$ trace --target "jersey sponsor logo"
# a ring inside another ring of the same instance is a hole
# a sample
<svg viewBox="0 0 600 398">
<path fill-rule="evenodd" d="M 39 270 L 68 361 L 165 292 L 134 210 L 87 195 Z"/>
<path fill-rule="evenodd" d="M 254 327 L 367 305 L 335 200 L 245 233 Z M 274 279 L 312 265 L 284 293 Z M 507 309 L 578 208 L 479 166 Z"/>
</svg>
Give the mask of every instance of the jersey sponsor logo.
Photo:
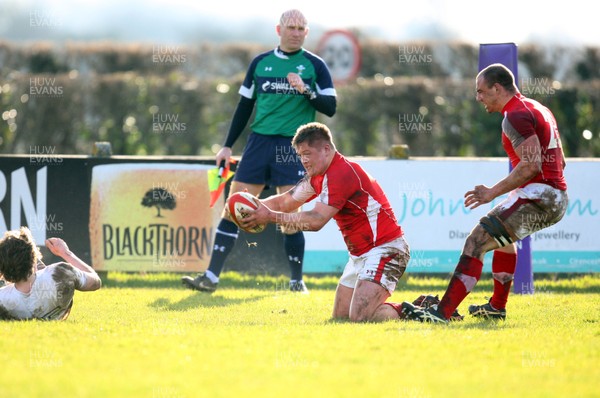
<svg viewBox="0 0 600 398">
<path fill-rule="evenodd" d="M 279 80 L 273 81 L 267 80 L 261 84 L 261 89 L 263 93 L 282 94 L 297 94 L 299 93 L 296 89 L 291 86 L 287 80 Z"/>
</svg>

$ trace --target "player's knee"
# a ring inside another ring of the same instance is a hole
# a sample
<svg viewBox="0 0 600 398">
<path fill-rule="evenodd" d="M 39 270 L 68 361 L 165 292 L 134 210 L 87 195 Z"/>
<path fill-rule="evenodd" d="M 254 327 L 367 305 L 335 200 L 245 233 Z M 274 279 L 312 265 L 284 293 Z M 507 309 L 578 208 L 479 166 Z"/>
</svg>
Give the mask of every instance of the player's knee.
<svg viewBox="0 0 600 398">
<path fill-rule="evenodd" d="M 482 225 L 477 225 L 470 233 L 467 237 L 465 243 L 466 245 L 475 246 L 481 246 L 485 244 L 490 238 L 486 231 L 480 226 Z"/>
<path fill-rule="evenodd" d="M 504 247 L 512 244 L 514 240 L 504 224 L 497 216 L 493 215 L 487 215 L 482 217 L 477 228 L 485 231 L 485 233 L 495 241 L 498 247 Z"/>
<path fill-rule="evenodd" d="M 369 321 L 371 317 L 370 314 L 367 314 L 363 312 L 351 312 L 349 316 L 349 320 L 352 322 L 364 322 Z"/>
<path fill-rule="evenodd" d="M 349 320 L 352 322 L 364 322 L 371 321 L 376 311 L 372 307 L 369 303 L 365 302 L 361 305 L 356 303 L 357 300 L 353 299 L 353 302 L 350 309 L 349 314 Z"/>
<path fill-rule="evenodd" d="M 349 316 L 347 312 L 346 313 L 342 313 L 334 310 L 332 314 L 332 319 L 335 320 L 348 320 L 349 318 Z"/>
<path fill-rule="evenodd" d="M 481 253 L 484 253 L 491 250 L 490 244 L 493 242 L 491 237 L 487 233 L 479 224 L 471 232 L 466 239 L 462 253 L 474 257 L 479 257 Z"/>
</svg>

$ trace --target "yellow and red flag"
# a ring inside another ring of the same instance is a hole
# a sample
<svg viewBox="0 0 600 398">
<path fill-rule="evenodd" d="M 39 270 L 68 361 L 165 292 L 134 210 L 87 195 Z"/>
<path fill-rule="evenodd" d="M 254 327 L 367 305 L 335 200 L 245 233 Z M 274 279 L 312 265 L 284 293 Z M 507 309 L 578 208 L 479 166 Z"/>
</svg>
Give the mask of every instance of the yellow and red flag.
<svg viewBox="0 0 600 398">
<path fill-rule="evenodd" d="M 210 195 L 210 201 L 209 205 L 212 208 L 220 196 L 224 189 L 227 182 L 235 173 L 231 171 L 229 166 L 225 167 L 223 161 L 220 166 L 215 168 L 208 171 L 208 183 Z M 230 159 L 230 163 L 234 163 L 234 161 Z"/>
</svg>

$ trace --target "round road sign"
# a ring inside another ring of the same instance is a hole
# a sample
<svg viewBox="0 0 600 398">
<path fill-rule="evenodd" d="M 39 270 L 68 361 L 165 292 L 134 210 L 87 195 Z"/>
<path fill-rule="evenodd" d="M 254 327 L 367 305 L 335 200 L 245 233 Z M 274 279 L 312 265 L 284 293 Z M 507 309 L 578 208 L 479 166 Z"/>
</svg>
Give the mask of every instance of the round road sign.
<svg viewBox="0 0 600 398">
<path fill-rule="evenodd" d="M 333 30 L 325 33 L 319 42 L 317 48 L 317 52 L 326 62 L 330 70 L 333 80 L 337 83 L 344 82 L 355 77 L 360 69 L 361 61 L 361 54 L 360 47 L 357 40 L 351 32 L 344 30 Z"/>
</svg>

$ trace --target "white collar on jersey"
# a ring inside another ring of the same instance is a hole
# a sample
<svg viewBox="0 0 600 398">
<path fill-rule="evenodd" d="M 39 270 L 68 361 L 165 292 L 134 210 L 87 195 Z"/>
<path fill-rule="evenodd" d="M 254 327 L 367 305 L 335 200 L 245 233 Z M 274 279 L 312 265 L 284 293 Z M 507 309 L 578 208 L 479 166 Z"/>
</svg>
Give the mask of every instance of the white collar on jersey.
<svg viewBox="0 0 600 398">
<path fill-rule="evenodd" d="M 299 50 L 292 52 L 285 52 L 278 47 L 274 49 L 274 53 L 278 58 L 285 59 L 289 59 L 289 57 L 295 55 L 299 53 L 304 49 L 302 48 L 299 49 Z"/>
</svg>

